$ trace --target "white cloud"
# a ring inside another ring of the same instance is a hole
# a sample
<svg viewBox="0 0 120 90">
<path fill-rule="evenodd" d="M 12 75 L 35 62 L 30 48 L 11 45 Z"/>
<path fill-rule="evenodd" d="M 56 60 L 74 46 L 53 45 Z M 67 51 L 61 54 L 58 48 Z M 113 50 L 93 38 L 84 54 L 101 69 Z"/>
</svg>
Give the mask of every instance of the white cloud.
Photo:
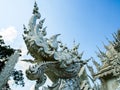
<svg viewBox="0 0 120 90">
<path fill-rule="evenodd" d="M 7 28 L 4 28 L 0 29 L 0 36 L 1 34 L 5 42 L 12 42 L 17 36 L 17 29 L 16 31 L 15 27 L 11 26 Z"/>
</svg>

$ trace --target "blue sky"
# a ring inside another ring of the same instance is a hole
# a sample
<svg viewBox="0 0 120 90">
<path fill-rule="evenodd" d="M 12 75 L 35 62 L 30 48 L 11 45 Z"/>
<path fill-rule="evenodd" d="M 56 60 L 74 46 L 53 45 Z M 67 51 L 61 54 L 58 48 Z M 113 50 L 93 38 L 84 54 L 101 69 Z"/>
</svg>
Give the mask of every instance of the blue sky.
<svg viewBox="0 0 120 90">
<path fill-rule="evenodd" d="M 103 42 L 106 44 L 108 44 L 107 40 L 104 38 L 107 37 L 111 40 L 113 40 L 112 36 L 111 34 L 117 31 L 120 27 L 120 0 L 36 0 L 39 7 L 39 10 L 42 16 L 42 18 L 46 18 L 46 20 L 44 26 L 47 26 L 47 33 L 48 37 L 49 37 L 54 34 L 61 33 L 61 35 L 58 40 L 62 40 L 68 47 L 72 47 L 74 39 L 76 43 L 80 43 L 79 52 L 83 51 L 85 52 L 83 56 L 84 59 L 87 59 L 92 56 L 97 60 L 96 56 L 95 51 L 97 51 L 96 45 L 97 46 L 99 47 L 104 51 L 102 43 Z M 1 10 L 0 19 L 0 34 L 2 31 L 2 35 L 7 29 L 7 34 L 5 38 L 6 38 L 6 43 L 11 45 L 12 47 L 17 48 L 25 48 L 24 43 L 22 38 L 23 30 L 23 24 L 27 25 L 30 18 L 31 17 L 34 3 L 34 0 L 4 0 L 0 1 L 0 12 Z M 9 38 L 12 37 L 11 41 L 7 38 Z"/>
</svg>

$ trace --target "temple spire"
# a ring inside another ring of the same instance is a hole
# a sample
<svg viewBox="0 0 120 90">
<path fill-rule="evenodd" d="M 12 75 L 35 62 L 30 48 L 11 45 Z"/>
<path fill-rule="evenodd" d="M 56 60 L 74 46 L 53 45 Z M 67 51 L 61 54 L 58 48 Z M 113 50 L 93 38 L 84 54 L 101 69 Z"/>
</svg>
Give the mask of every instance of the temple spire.
<svg viewBox="0 0 120 90">
<path fill-rule="evenodd" d="M 106 50 L 110 50 L 108 46 L 103 43 L 105 42 L 102 42 L 104 47 Z"/>
<path fill-rule="evenodd" d="M 100 70 L 100 64 L 97 62 L 92 58 L 93 60 L 92 61 L 98 71 Z"/>
<path fill-rule="evenodd" d="M 97 47 L 100 53 L 103 57 L 107 57 L 107 55 L 98 48 L 100 47 Z"/>
</svg>

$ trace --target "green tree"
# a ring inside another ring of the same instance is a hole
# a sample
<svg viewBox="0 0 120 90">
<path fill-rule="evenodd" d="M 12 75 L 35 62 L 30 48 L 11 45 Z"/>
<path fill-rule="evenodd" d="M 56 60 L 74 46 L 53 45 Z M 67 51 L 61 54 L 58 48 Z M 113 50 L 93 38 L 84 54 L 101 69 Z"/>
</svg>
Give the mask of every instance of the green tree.
<svg viewBox="0 0 120 90">
<path fill-rule="evenodd" d="M 18 58 L 20 55 L 20 50 L 16 50 L 12 48 L 9 46 L 5 45 L 5 43 L 3 39 L 2 40 L 2 36 L 0 36 L 0 90 L 4 89 L 5 90 L 10 90 L 10 87 L 8 83 L 9 77 L 12 77 L 15 82 L 15 84 L 24 86 L 24 81 L 22 80 L 24 80 L 22 71 L 20 70 L 18 70 L 14 69 L 16 62 L 17 64 Z"/>
</svg>

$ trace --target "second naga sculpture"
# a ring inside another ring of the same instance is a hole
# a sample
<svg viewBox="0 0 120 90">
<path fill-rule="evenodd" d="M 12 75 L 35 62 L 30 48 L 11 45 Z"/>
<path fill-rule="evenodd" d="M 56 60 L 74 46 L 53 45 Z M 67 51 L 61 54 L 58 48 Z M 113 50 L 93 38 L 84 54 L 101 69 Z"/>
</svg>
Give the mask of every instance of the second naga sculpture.
<svg viewBox="0 0 120 90">
<path fill-rule="evenodd" d="M 45 26 L 43 29 L 43 24 L 45 20 L 45 19 L 40 20 L 41 16 L 38 10 L 38 9 L 36 2 L 35 3 L 33 11 L 33 15 L 30 20 L 27 29 L 24 24 L 24 33 L 23 38 L 27 47 L 28 51 L 29 54 L 35 59 L 30 61 L 33 63 L 33 66 L 30 66 L 28 70 L 26 70 L 26 75 L 28 79 L 32 80 L 36 80 L 35 90 L 39 90 L 39 87 L 43 85 L 45 82 L 47 78 L 46 76 L 50 77 L 49 78 L 53 83 L 53 85 L 48 87 L 44 87 L 43 90 L 80 90 L 84 87 L 80 87 L 81 83 L 80 76 L 82 72 L 80 72 L 83 67 L 87 62 L 88 61 L 85 61 L 81 60 L 82 56 L 83 53 L 78 53 L 79 44 L 77 45 L 74 44 L 73 48 L 72 49 L 68 49 L 62 42 L 57 40 L 57 38 L 60 34 L 53 35 L 51 38 L 47 38 L 46 35 L 47 35 L 46 28 Z M 90 89 L 89 85 L 85 84 L 87 85 L 85 90 L 90 90 Z M 39 23 L 35 23 L 37 22 L 38 19 L 39 21 Z"/>
</svg>

